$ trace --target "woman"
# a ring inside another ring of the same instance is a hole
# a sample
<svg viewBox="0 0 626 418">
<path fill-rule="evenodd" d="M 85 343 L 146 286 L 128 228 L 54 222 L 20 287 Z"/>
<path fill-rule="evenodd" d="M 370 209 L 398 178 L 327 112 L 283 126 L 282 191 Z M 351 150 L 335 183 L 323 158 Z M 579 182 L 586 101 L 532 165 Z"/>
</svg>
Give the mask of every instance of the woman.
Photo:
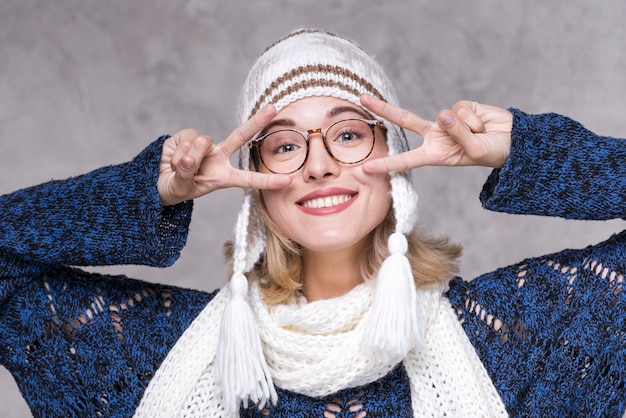
<svg viewBox="0 0 626 418">
<path fill-rule="evenodd" d="M 254 65 L 244 85 L 240 111 L 241 126 L 219 145 L 190 129 L 156 141 L 131 162 L 63 181 L 48 183 L 2 197 L 1 361 L 13 374 L 35 415 L 40 416 L 348 416 L 618 416 L 626 409 L 623 294 L 625 233 L 596 246 L 530 259 L 467 282 L 454 277 L 459 247 L 415 230 L 417 198 L 405 170 L 425 165 L 481 165 L 495 167 L 480 196 L 485 206 L 493 210 L 587 219 L 624 218 L 626 176 L 623 165 L 626 151 L 621 140 L 596 136 L 571 120 L 554 114 L 536 116 L 463 101 L 430 122 L 398 107 L 393 89 L 379 66 L 353 42 L 325 32 L 302 29 L 271 45 Z M 164 266 L 173 263 L 184 245 L 193 199 L 225 186 L 246 188 L 234 242 L 228 247 L 233 269 L 229 286 L 212 294 L 87 273 L 69 266 L 138 263 Z M 409 151 L 403 128 L 424 136 L 424 145 Z M 230 166 L 230 157 L 241 147 L 240 170 Z"/>
</svg>

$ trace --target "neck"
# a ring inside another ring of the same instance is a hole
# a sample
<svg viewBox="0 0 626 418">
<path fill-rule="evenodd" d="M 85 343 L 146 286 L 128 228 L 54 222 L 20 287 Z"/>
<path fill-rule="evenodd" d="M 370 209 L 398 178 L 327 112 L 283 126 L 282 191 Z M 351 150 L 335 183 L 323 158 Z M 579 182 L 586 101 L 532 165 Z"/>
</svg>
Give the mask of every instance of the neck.
<svg viewBox="0 0 626 418">
<path fill-rule="evenodd" d="M 345 250 L 330 252 L 318 252 L 305 250 L 303 256 L 303 280 L 304 292 L 308 301 L 311 302 L 317 300 L 334 298 L 342 295 L 348 292 L 358 285 L 363 282 L 363 278 L 360 267 L 362 262 L 362 251 L 358 248 L 345 249 Z"/>
</svg>

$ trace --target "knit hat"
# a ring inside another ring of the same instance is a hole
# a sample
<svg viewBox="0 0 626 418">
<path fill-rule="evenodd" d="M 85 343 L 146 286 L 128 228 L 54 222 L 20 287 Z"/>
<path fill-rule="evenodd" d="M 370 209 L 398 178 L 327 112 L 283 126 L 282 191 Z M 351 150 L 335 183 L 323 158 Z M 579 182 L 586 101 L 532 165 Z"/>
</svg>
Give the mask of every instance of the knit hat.
<svg viewBox="0 0 626 418">
<path fill-rule="evenodd" d="M 245 122 L 266 104 L 273 103 L 277 111 L 300 99 L 315 96 L 329 96 L 346 100 L 360 107 L 360 94 L 367 93 L 391 104 L 397 105 L 397 98 L 393 87 L 381 68 L 372 57 L 352 41 L 324 31 L 303 29 L 293 32 L 268 47 L 250 70 L 242 91 L 239 112 L 239 123 Z M 246 190 L 235 230 L 233 261 L 233 275 L 230 281 L 231 300 L 227 306 L 222 321 L 216 359 L 216 377 L 227 410 L 236 410 L 242 401 L 247 404 L 248 399 L 261 405 L 269 401 L 276 402 L 277 397 L 265 359 L 254 315 L 247 301 L 248 284 L 245 274 L 251 270 L 264 250 L 266 239 L 265 225 L 250 190 Z M 393 208 L 396 222 L 395 231 L 389 238 L 390 255 L 383 263 L 378 273 L 367 337 L 362 343 L 372 355 L 384 361 L 401 360 L 413 348 L 423 346 L 423 325 L 418 313 L 414 279 L 406 254 L 408 247 L 406 236 L 413 228 L 417 220 L 417 196 L 406 172 L 393 172 L 390 177 Z M 402 128 L 385 120 L 389 156 L 408 150 L 408 144 Z M 240 155 L 240 169 L 249 170 L 250 148 L 243 146 Z"/>
</svg>

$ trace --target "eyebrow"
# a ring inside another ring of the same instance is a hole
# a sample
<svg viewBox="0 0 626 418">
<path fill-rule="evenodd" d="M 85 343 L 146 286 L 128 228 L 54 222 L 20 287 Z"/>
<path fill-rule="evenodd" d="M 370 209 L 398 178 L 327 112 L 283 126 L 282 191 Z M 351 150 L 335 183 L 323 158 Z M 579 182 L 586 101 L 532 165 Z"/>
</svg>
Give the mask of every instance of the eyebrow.
<svg viewBox="0 0 626 418">
<path fill-rule="evenodd" d="M 366 119 L 371 119 L 372 115 L 359 108 L 355 106 L 339 106 L 331 109 L 327 114 L 327 118 L 333 118 L 344 113 L 350 112 L 359 114 L 362 117 Z M 294 121 L 290 119 L 276 119 L 267 124 L 259 133 L 258 136 L 262 136 L 271 131 L 272 128 L 276 126 L 295 127 L 296 125 Z"/>
<path fill-rule="evenodd" d="M 293 127 L 291 128 L 295 127 L 295 123 L 293 120 L 289 119 L 277 119 L 268 123 L 256 136 L 256 138 L 259 138 L 263 136 L 272 131 L 272 128 L 276 126 Z"/>
<path fill-rule="evenodd" d="M 328 112 L 328 117 L 331 118 L 346 112 L 350 112 L 357 113 L 366 119 L 371 119 L 372 115 L 366 112 L 360 108 L 355 106 L 339 106 L 332 109 Z"/>
</svg>

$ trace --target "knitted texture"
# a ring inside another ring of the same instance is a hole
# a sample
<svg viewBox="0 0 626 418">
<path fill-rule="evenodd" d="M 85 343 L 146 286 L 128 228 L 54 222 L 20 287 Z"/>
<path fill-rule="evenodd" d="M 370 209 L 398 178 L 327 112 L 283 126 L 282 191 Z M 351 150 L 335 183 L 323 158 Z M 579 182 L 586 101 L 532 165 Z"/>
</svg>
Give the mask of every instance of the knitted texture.
<svg viewBox="0 0 626 418">
<path fill-rule="evenodd" d="M 622 416 L 626 403 L 626 314 L 623 288 L 626 269 L 626 231 L 600 244 L 580 250 L 569 250 L 523 261 L 480 277 L 467 284 L 459 279 L 451 283 L 450 298 L 467 332 L 510 411 L 519 416 L 558 417 Z M 531 115 L 512 109 L 514 116 L 512 152 L 504 167 L 491 173 L 480 197 L 485 207 L 502 212 L 556 216 L 571 219 L 626 219 L 626 140 L 607 137 L 598 137 L 573 120 L 553 114 Z"/>
<path fill-rule="evenodd" d="M 258 284 L 254 283 L 251 290 L 251 302 L 257 317 L 265 355 L 275 383 L 284 389 L 313 398 L 322 398 L 345 389 L 363 386 L 376 381 L 389 373 L 403 360 L 411 386 L 413 412 L 415 416 L 506 416 L 505 409 L 485 370 L 453 313 L 448 300 L 442 297 L 442 286 L 417 291 L 422 318 L 426 318 L 425 347 L 422 351 L 414 350 L 406 355 L 387 361 L 373 360 L 361 343 L 367 316 L 371 314 L 373 282 L 365 282 L 341 297 L 309 303 L 302 301 L 268 308 L 262 300 Z M 148 388 L 136 417 L 166 418 L 174 416 L 183 417 L 228 417 L 236 415 L 222 409 L 225 404 L 219 390 L 215 391 L 216 369 L 213 359 L 217 329 L 210 324 L 218 323 L 230 296 L 227 286 L 202 312 L 170 353 Z M 205 342 L 212 342 L 207 349 Z"/>
<path fill-rule="evenodd" d="M 158 172 L 152 169 L 160 159 L 161 145 L 166 136 L 160 138 L 131 162 L 103 168 L 86 175 L 62 181 L 54 181 L 32 188 L 27 188 L 1 197 L 2 211 L 2 258 L 0 262 L 0 271 L 3 276 L 15 277 L 21 274 L 40 274 L 56 264 L 83 266 L 126 264 L 141 264 L 163 267 L 173 264 L 184 245 L 192 206 L 191 200 L 176 207 L 162 208 L 156 186 Z M 41 216 L 33 216 L 33 210 L 41 211 Z M 119 184 L 124 184 L 126 188 L 121 190 Z M 136 245 L 143 240 L 142 246 Z"/>
<path fill-rule="evenodd" d="M 512 415 L 543 417 L 621 417 L 626 406 L 626 329 L 625 300 L 623 292 L 626 250 L 626 233 L 622 232 L 600 245 L 577 251 L 571 250 L 525 261 L 478 278 L 471 285 L 460 280 L 452 282 L 450 298 L 468 335 L 472 336 L 473 344 Z"/>
<path fill-rule="evenodd" d="M 373 383 L 360 387 L 346 389 L 329 396 L 316 398 L 305 396 L 278 388 L 278 404 L 270 406 L 264 410 L 260 410 L 254 406 L 242 410 L 240 414 L 242 418 L 282 417 L 297 418 L 319 417 L 338 418 L 360 418 L 364 417 L 383 418 L 393 417 L 400 418 L 406 418 L 413 417 L 409 381 L 403 366 L 399 363 L 390 373 Z"/>
<path fill-rule="evenodd" d="M 485 208 L 495 211 L 558 217 L 569 219 L 582 219 L 605 220 L 626 217 L 624 213 L 626 206 L 626 188 L 624 184 L 626 176 L 626 139 L 597 136 L 572 119 L 554 114 L 527 115 L 518 110 L 512 109 L 515 126 L 512 133 L 512 154 L 502 169 L 493 171 L 486 183 L 480 196 Z M 515 179 L 511 182 L 500 182 L 502 176 Z"/>
<path fill-rule="evenodd" d="M 220 323 L 218 317 L 223 311 L 229 299 L 229 292 L 220 292 L 199 314 L 177 342 L 161 365 L 155 377 L 151 382 L 134 416 L 138 418 L 175 417 L 226 417 L 230 415 L 226 413 L 213 373 L 205 373 L 207 367 L 213 368 L 217 347 L 217 336 Z M 203 338 L 206 334 L 214 336 L 212 338 Z"/>
<path fill-rule="evenodd" d="M 0 197 L 0 359 L 0 363 L 12 373 L 35 417 L 127 417 L 133 414 L 148 383 L 171 348 L 207 304 L 213 295 L 115 277 L 90 274 L 60 264 L 141 263 L 163 265 L 171 263 L 184 243 L 190 207 L 189 203 L 162 210 L 154 187 L 161 143 L 155 143 L 131 163 L 105 168 L 76 179 L 49 183 Z M 626 233 L 618 234 L 598 245 L 579 250 L 571 250 L 531 259 L 466 282 L 458 279 L 450 283 L 449 300 L 512 417 L 557 417 L 622 416 L 626 407 L 625 296 L 622 290 L 626 265 Z M 489 209 L 513 213 L 534 213 L 578 219 L 626 218 L 626 148 L 623 140 L 596 136 L 569 119 L 554 114 L 530 115 L 514 110 L 513 150 L 504 168 L 493 172 L 482 194 L 483 204 Z M 315 399 L 278 388 L 279 404 L 270 407 L 271 417 L 345 416 L 411 417 L 410 384 L 402 365 L 375 382 Z M 241 416 L 268 416 L 251 405 Z"/>
<path fill-rule="evenodd" d="M 174 262 L 184 244 L 191 211 L 191 202 L 162 209 L 156 187 L 156 180 L 163 136 L 131 162 L 105 168 L 65 181 L 55 181 L 0 197 L 1 218 L 0 229 L 0 363 L 11 371 L 35 417 L 78 417 L 131 416 L 159 365 L 182 332 L 212 296 L 207 294 L 110 276 L 88 273 L 62 265 L 146 264 L 156 266 L 166 266 Z"/>
</svg>

